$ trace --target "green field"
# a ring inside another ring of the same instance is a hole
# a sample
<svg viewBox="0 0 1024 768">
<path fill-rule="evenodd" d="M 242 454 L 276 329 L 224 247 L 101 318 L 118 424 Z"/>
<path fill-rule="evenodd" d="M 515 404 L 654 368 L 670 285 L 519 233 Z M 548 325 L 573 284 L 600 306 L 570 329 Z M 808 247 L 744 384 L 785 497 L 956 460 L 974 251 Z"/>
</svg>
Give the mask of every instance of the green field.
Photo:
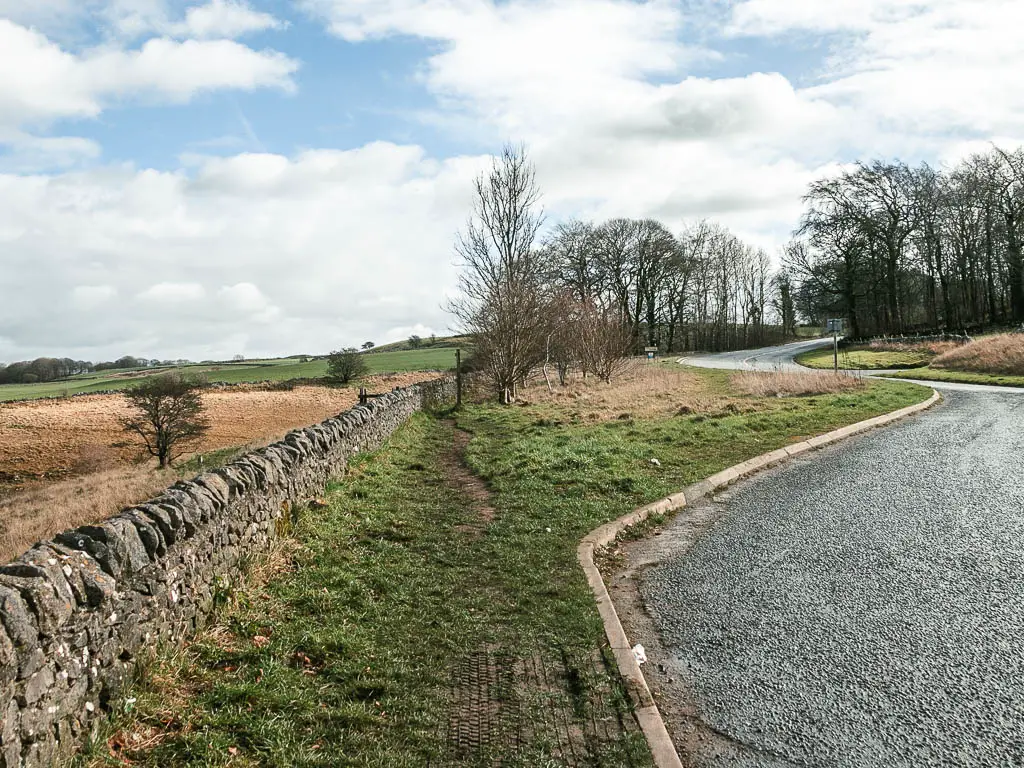
<svg viewBox="0 0 1024 768">
<path fill-rule="evenodd" d="M 414 348 L 411 342 L 407 339 L 382 345 L 369 350 L 367 354 L 378 354 L 386 352 L 405 351 L 422 351 L 428 349 L 453 348 L 460 347 L 466 350 L 469 345 L 469 338 L 465 336 L 447 336 L 445 337 L 437 337 L 433 342 L 429 338 L 421 339 L 419 346 Z"/>
<path fill-rule="evenodd" d="M 61 381 L 41 383 L 0 385 L 0 401 L 6 401 L 69 396 L 75 394 L 124 389 L 147 377 L 171 370 L 204 376 L 209 382 L 238 383 L 270 382 L 322 378 L 327 372 L 327 359 L 316 359 L 304 362 L 294 358 L 191 365 L 173 369 L 147 369 L 132 371 L 105 371 L 80 375 Z M 446 370 L 455 366 L 455 347 L 435 347 L 368 354 L 364 356 L 370 373 L 395 373 L 424 370 Z"/>
<path fill-rule="evenodd" d="M 266 766 L 382 768 L 501 765 L 511 768 L 564 766 L 557 750 L 559 732 L 577 731 L 587 743 L 587 756 L 572 764 L 606 768 L 644 768 L 652 761 L 636 729 L 594 728 L 594 722 L 629 723 L 629 704 L 607 659 L 602 623 L 575 554 L 579 540 L 595 527 L 741 461 L 819 433 L 927 399 L 927 388 L 877 381 L 848 394 L 782 399 L 737 396 L 728 372 L 694 370 L 707 395 L 728 398 L 728 407 L 705 414 L 591 423 L 577 412 L 578 402 L 523 404 L 514 408 L 478 403 L 444 419 L 419 413 L 378 452 L 353 457 L 345 477 L 331 484 L 322 508 L 303 510 L 294 533 L 297 543 L 275 577 L 221 595 L 225 607 L 213 627 L 185 649 L 162 655 L 148 680 L 130 692 L 132 707 L 115 706 L 120 714 L 80 763 L 87 766 Z M 482 658 L 491 658 L 506 686 L 499 695 L 514 706 L 500 708 L 491 746 L 460 754 L 447 739 L 452 718 L 473 716 L 453 706 L 452 681 Z M 523 659 L 548 668 L 544 679 L 524 671 Z M 510 726 L 519 739 L 502 741 Z"/>
<path fill-rule="evenodd" d="M 863 347 L 851 347 L 839 349 L 839 369 L 844 370 L 879 370 L 909 368 L 918 368 L 926 365 L 935 356 L 927 352 L 880 350 Z M 834 353 L 832 347 L 810 351 L 796 356 L 795 361 L 799 364 L 814 369 L 832 369 L 834 365 Z"/>
</svg>

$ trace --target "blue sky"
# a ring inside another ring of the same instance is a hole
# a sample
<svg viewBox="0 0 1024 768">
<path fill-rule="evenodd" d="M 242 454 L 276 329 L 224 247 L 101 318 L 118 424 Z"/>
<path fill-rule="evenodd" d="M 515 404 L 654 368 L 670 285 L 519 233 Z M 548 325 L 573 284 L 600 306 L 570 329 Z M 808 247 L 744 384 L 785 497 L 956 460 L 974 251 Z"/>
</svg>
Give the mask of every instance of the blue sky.
<svg viewBox="0 0 1024 768">
<path fill-rule="evenodd" d="M 201 358 L 310 352 L 449 329 L 442 303 L 455 284 L 452 243 L 468 212 L 471 179 L 505 140 L 526 141 L 538 169 L 549 223 L 564 217 L 656 216 L 677 232 L 699 217 L 714 218 L 773 254 L 784 243 L 800 215 L 800 196 L 810 180 L 859 159 L 882 157 L 944 164 L 997 143 L 1014 146 L 1024 137 L 1024 96 L 1017 81 L 1024 59 L 1017 37 L 1024 11 L 1011 0 L 651 0 L 33 0 L 0 1 L 0 362 L 49 354 L 95 359 L 124 355 Z"/>
</svg>

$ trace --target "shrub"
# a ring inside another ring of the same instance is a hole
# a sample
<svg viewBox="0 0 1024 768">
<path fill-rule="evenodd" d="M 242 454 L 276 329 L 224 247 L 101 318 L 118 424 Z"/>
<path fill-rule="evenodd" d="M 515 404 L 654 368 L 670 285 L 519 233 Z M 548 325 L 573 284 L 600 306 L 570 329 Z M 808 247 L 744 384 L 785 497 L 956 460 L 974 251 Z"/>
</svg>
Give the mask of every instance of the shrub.
<svg viewBox="0 0 1024 768">
<path fill-rule="evenodd" d="M 328 359 L 327 379 L 332 383 L 345 385 L 357 378 L 366 374 L 368 370 L 365 360 L 357 349 L 347 348 L 340 351 L 332 352 Z"/>
</svg>

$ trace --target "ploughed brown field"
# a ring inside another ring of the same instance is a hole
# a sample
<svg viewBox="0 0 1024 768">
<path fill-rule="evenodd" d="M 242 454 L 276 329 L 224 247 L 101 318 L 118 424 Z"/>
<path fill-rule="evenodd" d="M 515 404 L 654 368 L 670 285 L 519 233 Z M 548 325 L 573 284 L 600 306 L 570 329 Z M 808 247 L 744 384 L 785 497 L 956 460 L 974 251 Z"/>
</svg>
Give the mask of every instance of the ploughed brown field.
<svg viewBox="0 0 1024 768">
<path fill-rule="evenodd" d="M 13 482 L 67 477 L 138 462 L 142 457 L 140 445 L 121 429 L 118 418 L 129 414 L 124 397 L 117 395 L 96 395 L 61 399 L 0 404 L 0 481 Z M 358 388 L 297 387 L 290 391 L 269 391 L 255 387 L 239 387 L 228 389 L 206 391 L 203 396 L 213 427 L 196 450 L 203 452 L 277 438 L 292 429 L 316 423 L 352 407 L 358 399 Z M 375 376 L 364 383 L 370 391 L 383 391 L 432 378 L 437 374 L 417 373 Z"/>
<path fill-rule="evenodd" d="M 0 403 L 0 563 L 12 559 L 35 542 L 72 527 L 103 520 L 123 508 L 153 497 L 180 477 L 174 469 L 158 471 L 153 460 L 145 460 L 138 445 L 121 430 L 118 419 L 127 413 L 124 398 L 118 395 L 96 395 L 57 400 Z M 313 424 L 349 409 L 358 401 L 358 388 L 297 387 L 290 391 L 269 391 L 255 386 L 208 391 L 203 395 L 213 427 L 196 449 L 203 453 L 219 449 L 268 444 L 291 430 Z M 370 377 L 362 382 L 373 393 L 435 378 L 441 374 L 418 372 Z"/>
</svg>

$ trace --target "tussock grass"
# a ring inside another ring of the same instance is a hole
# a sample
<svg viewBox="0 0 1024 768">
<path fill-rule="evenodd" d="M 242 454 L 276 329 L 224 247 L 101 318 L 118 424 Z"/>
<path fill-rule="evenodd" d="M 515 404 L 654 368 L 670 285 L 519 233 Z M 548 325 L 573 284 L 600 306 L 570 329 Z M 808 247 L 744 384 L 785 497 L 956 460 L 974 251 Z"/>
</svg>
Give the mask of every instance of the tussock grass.
<svg viewBox="0 0 1024 768">
<path fill-rule="evenodd" d="M 883 352 L 887 351 L 901 353 L 915 353 L 925 357 L 934 357 L 959 348 L 963 345 L 961 343 L 949 341 L 939 341 L 904 343 L 887 340 L 874 340 L 869 343 L 867 348 L 874 351 Z"/>
<path fill-rule="evenodd" d="M 732 375 L 732 383 L 739 392 L 756 397 L 788 397 L 843 393 L 865 389 L 864 380 L 848 374 L 820 371 L 795 372 L 773 371 L 746 371 Z"/>
<path fill-rule="evenodd" d="M 585 378 L 578 372 L 573 372 L 564 386 L 559 383 L 554 371 L 550 372 L 552 388 L 550 392 L 543 376 L 534 375 L 521 395 L 518 407 L 550 411 L 553 417 L 588 422 L 597 422 L 625 418 L 654 418 L 671 416 L 681 413 L 710 413 L 719 411 L 727 404 L 727 399 L 709 387 L 707 379 L 675 363 L 671 367 L 636 360 L 628 362 L 623 371 L 608 384 L 592 376 Z"/>
<path fill-rule="evenodd" d="M 123 508 L 143 501 L 156 495 L 179 478 L 173 470 L 158 471 L 145 466 L 124 466 L 22 490 L 0 498 L 0 562 L 7 562 L 22 553 L 34 543 L 67 529 L 104 520 Z"/>
<path fill-rule="evenodd" d="M 945 370 L 963 371 L 976 373 L 1015 376 L 1024 376 L 1024 334 L 1002 334 L 994 336 L 980 338 L 965 345 L 956 347 L 938 356 L 932 363 L 932 367 Z"/>
<path fill-rule="evenodd" d="M 81 463 L 83 474 L 56 481 L 34 483 L 11 490 L 0 496 L 0 563 L 7 562 L 21 554 L 37 541 L 46 539 L 62 531 L 108 519 L 127 507 L 144 502 L 159 494 L 176 481 L 222 465 L 247 452 L 267 445 L 274 440 L 264 439 L 191 456 L 187 461 L 168 469 L 160 470 L 151 462 L 119 466 L 112 469 L 98 469 L 106 460 L 101 452 L 89 452 L 89 458 Z"/>
</svg>

